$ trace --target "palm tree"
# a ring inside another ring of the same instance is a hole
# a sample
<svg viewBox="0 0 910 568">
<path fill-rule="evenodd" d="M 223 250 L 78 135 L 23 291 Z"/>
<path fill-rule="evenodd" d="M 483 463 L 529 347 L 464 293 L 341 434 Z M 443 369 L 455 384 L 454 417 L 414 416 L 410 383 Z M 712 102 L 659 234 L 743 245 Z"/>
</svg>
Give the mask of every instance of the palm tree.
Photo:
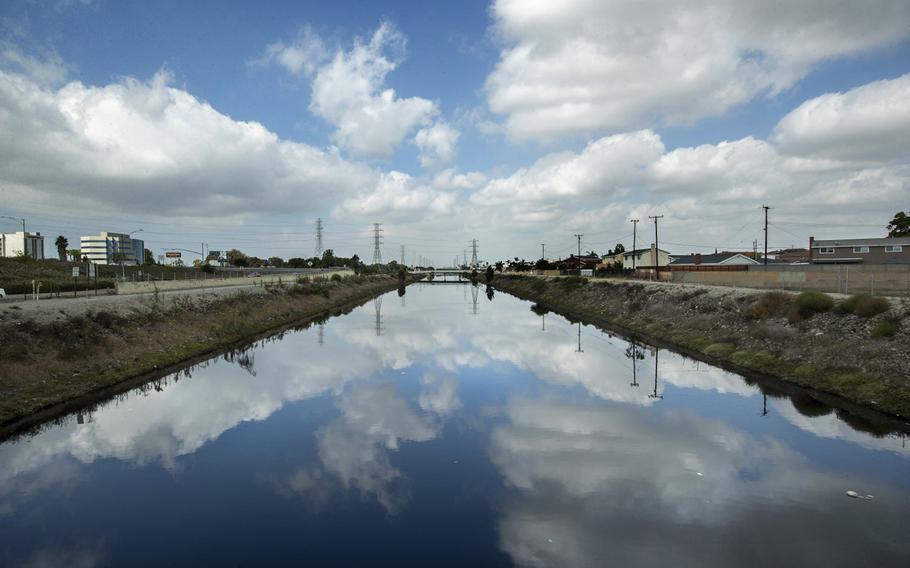
<svg viewBox="0 0 910 568">
<path fill-rule="evenodd" d="M 55 243 L 58 252 L 58 256 L 60 261 L 65 261 L 66 257 L 68 244 L 68 240 L 62 235 L 61 235 L 56 238 Z"/>
</svg>

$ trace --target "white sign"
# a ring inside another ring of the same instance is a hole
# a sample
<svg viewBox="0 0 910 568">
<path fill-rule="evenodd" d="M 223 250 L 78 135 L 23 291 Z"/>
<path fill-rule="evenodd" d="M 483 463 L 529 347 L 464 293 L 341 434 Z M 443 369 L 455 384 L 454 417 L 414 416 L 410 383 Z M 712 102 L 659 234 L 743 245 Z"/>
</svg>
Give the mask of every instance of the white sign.
<svg viewBox="0 0 910 568">
<path fill-rule="evenodd" d="M 72 266 L 72 277 L 77 279 L 80 275 L 80 269 L 78 266 L 74 266 L 73 268 Z"/>
<path fill-rule="evenodd" d="M 88 265 L 88 276 L 91 277 L 95 277 L 96 275 L 96 266 L 93 262 Z"/>
</svg>

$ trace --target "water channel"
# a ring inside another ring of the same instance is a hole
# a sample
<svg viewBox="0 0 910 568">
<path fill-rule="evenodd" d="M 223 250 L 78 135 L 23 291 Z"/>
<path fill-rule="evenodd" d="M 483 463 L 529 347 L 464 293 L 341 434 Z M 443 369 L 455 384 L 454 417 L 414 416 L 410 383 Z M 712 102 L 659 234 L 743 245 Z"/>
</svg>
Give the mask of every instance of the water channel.
<svg viewBox="0 0 910 568">
<path fill-rule="evenodd" d="M 351 566 L 910 566 L 910 450 L 904 438 L 804 397 L 770 396 L 739 376 L 665 350 L 657 350 L 537 309 L 528 302 L 468 285 L 418 284 L 383 296 L 348 313 L 199 364 L 0 445 L 0 566 L 253 566 L 276 565 Z"/>
</svg>

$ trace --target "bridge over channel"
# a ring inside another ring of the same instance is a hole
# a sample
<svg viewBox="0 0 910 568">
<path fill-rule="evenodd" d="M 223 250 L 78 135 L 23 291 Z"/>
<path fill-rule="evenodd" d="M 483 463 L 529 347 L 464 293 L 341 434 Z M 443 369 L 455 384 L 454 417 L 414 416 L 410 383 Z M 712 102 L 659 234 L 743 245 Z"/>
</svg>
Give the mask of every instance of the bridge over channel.
<svg viewBox="0 0 910 568">
<path fill-rule="evenodd" d="M 430 283 L 466 283 L 470 282 L 470 271 L 462 268 L 435 268 L 433 269 L 428 269 L 414 270 L 409 273 L 415 275 L 423 275 L 427 277 L 422 281 Z"/>
</svg>

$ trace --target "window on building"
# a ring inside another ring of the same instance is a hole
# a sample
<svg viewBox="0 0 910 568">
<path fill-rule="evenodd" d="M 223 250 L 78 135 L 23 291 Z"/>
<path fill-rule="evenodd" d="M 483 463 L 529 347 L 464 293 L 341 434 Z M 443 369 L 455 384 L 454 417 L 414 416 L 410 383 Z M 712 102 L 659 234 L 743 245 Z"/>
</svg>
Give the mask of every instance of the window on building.
<svg viewBox="0 0 910 568">
<path fill-rule="evenodd" d="M 898 253 L 902 252 L 902 245 L 886 245 L 885 248 L 885 252 L 888 253 Z"/>
<path fill-rule="evenodd" d="M 833 247 L 823 247 L 819 249 L 819 254 L 834 254 L 835 250 Z"/>
<path fill-rule="evenodd" d="M 856 246 L 854 247 L 853 248 L 853 253 L 868 253 L 869 251 L 869 247 L 867 246 Z"/>
</svg>

